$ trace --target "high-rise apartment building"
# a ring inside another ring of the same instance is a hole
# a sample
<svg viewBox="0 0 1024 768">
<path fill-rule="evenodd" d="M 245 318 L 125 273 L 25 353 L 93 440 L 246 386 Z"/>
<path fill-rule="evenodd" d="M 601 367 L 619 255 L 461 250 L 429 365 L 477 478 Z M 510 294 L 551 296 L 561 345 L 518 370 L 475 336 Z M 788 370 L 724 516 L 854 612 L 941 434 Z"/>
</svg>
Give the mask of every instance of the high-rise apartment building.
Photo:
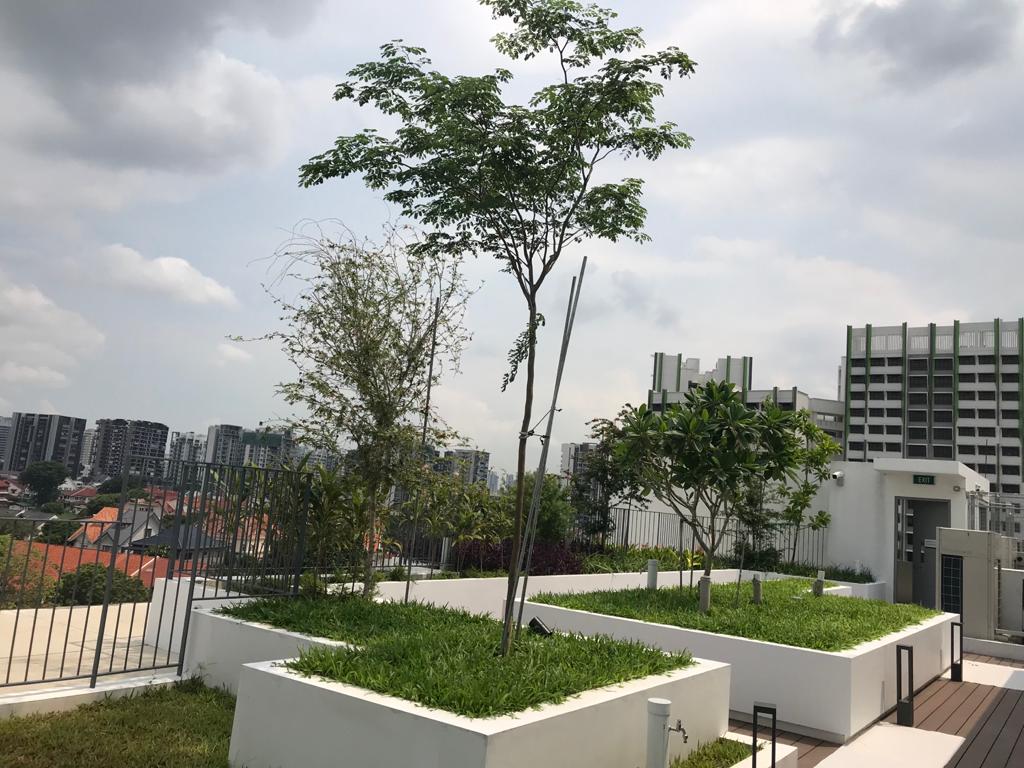
<svg viewBox="0 0 1024 768">
<path fill-rule="evenodd" d="M 208 427 L 205 450 L 205 461 L 209 463 L 232 465 L 241 465 L 244 458 L 244 447 L 242 441 L 244 430 L 241 426 L 222 424 Z"/>
<path fill-rule="evenodd" d="M 294 458 L 295 446 L 291 431 L 287 429 L 272 429 L 262 426 L 254 430 L 243 430 L 241 440 L 243 448 L 243 463 L 247 466 L 254 466 L 262 468 L 279 468 L 290 462 Z"/>
<path fill-rule="evenodd" d="M 1024 318 L 1009 322 L 998 320 L 913 327 L 907 325 L 847 327 L 846 353 L 839 372 L 848 426 L 844 457 L 853 461 L 870 461 L 876 458 L 925 458 L 958 460 L 991 480 L 991 490 L 1011 495 L 1021 493 L 1021 435 L 1024 428 L 1024 388 L 1020 385 L 1024 366 Z"/>
<path fill-rule="evenodd" d="M 486 484 L 488 479 L 489 465 L 489 452 L 476 449 L 462 448 L 446 450 L 444 456 L 435 461 L 435 471 L 442 472 L 460 476 L 464 482 Z"/>
<path fill-rule="evenodd" d="M 55 461 L 64 464 L 71 476 L 77 476 L 80 470 L 83 437 L 86 423 L 84 419 L 54 414 L 42 414 L 15 412 L 11 416 L 6 448 L 3 458 L 4 471 L 21 472 L 29 464 L 40 461 Z"/>
<path fill-rule="evenodd" d="M 845 410 L 843 400 L 813 397 L 796 387 L 786 388 L 756 389 L 752 388 L 752 375 L 753 361 L 751 357 L 721 357 L 713 370 L 701 373 L 699 359 L 656 352 L 651 387 L 648 393 L 648 407 L 659 411 L 668 405 L 680 403 L 689 389 L 709 381 L 728 382 L 735 385 L 747 405 L 754 407 L 770 399 L 783 410 L 804 410 L 810 413 L 812 420 L 842 446 L 844 438 Z"/>
<path fill-rule="evenodd" d="M 583 471 L 588 457 L 597 448 L 597 443 L 591 442 L 581 443 L 563 443 L 561 447 L 560 480 L 563 486 L 568 486 L 574 476 Z"/>
<path fill-rule="evenodd" d="M 180 462 L 200 462 L 204 461 L 206 440 L 205 436 L 191 432 L 172 432 L 170 438 L 168 457 L 171 461 Z"/>
<path fill-rule="evenodd" d="M 95 442 L 96 428 L 88 428 L 84 430 L 82 443 L 81 462 L 84 475 L 91 475 L 95 459 Z"/>
<path fill-rule="evenodd" d="M 12 421 L 12 417 L 0 416 L 0 471 L 4 470 L 6 457 L 7 448 L 11 431 Z"/>
<path fill-rule="evenodd" d="M 96 426 L 93 475 L 100 477 L 113 477 L 121 475 L 125 468 L 126 456 L 128 461 L 128 472 L 130 476 L 158 479 L 163 477 L 164 463 L 168 438 L 168 427 L 161 423 L 139 420 L 113 419 L 99 419 Z"/>
</svg>

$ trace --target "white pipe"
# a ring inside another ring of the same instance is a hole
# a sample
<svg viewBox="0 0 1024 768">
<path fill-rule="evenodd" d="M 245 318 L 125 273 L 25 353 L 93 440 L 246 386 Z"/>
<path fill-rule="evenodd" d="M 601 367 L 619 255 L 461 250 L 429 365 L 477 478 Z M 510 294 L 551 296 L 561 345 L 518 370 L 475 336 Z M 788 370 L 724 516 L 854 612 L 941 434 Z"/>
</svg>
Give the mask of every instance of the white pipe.
<svg viewBox="0 0 1024 768">
<path fill-rule="evenodd" d="M 658 586 L 658 571 L 659 563 L 657 559 L 649 559 L 647 563 L 647 590 L 657 590 Z"/>
<path fill-rule="evenodd" d="M 648 698 L 647 753 L 646 768 L 668 768 L 668 727 L 671 705 L 671 701 L 663 698 Z"/>
</svg>

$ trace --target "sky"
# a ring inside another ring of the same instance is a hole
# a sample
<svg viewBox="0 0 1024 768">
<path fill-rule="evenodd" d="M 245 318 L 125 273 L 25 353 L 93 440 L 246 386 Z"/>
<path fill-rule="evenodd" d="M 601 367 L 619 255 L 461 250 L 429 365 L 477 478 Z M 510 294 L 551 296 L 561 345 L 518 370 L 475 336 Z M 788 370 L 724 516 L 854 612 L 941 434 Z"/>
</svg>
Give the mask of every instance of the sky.
<svg viewBox="0 0 1024 768">
<path fill-rule="evenodd" d="M 587 420 L 645 401 L 654 351 L 701 358 L 704 370 L 725 354 L 754 356 L 754 387 L 797 386 L 815 396 L 834 396 L 847 325 L 944 322 L 1024 316 L 1024 113 L 1022 4 L 1009 0 L 700 0 L 673 2 L 607 0 L 625 25 L 645 27 L 649 48 L 677 45 L 699 64 L 693 78 L 669 82 L 657 113 L 694 137 L 694 145 L 657 161 L 611 164 L 604 173 L 645 178 L 649 244 L 586 242 L 566 251 L 541 296 L 542 312 L 560 319 L 572 275 L 585 254 L 589 262 L 552 442 L 584 440 Z M 301 221 L 335 219 L 371 238 L 398 214 L 356 177 L 301 190 L 297 168 L 340 135 L 388 124 L 371 111 L 332 101 L 333 87 L 354 64 L 374 59 L 380 44 L 397 37 L 426 48 L 441 72 L 475 74 L 506 66 L 516 73 L 518 98 L 554 78 L 553 61 L 508 62 L 488 42 L 503 27 L 473 0 L 382 0 L 373 4 L 335 0 L 211 0 L 205 1 L 0 2 L 0 412 L 41 410 L 85 417 L 150 419 L 184 432 L 223 422 L 249 425 L 287 418 L 292 412 L 274 391 L 293 372 L 273 343 L 234 343 L 228 337 L 261 335 L 280 323 L 263 285 L 272 276 L 268 259 Z M 465 270 L 477 290 L 466 318 L 473 335 L 457 375 L 447 376 L 435 393 L 440 414 L 472 444 L 492 452 L 492 466 L 512 470 L 523 395 L 521 383 L 500 392 L 507 351 L 526 321 L 521 295 L 494 260 L 479 258 Z M 541 333 L 537 398 L 549 403 L 558 343 L 557 322 Z"/>
</svg>

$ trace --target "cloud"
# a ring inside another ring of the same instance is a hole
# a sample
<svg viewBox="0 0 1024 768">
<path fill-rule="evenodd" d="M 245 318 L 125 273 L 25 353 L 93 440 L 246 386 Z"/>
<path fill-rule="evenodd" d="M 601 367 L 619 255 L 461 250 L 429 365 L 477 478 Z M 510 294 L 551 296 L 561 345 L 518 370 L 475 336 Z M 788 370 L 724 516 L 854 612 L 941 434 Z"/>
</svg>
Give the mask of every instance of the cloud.
<svg viewBox="0 0 1024 768">
<path fill-rule="evenodd" d="M 105 279 L 119 285 L 164 295 L 178 301 L 196 304 L 218 304 L 230 307 L 237 306 L 238 302 L 234 292 L 211 277 L 204 275 L 186 260 L 178 257 L 161 257 L 148 259 L 134 249 L 115 243 L 102 249 L 100 259 L 105 269 Z"/>
<path fill-rule="evenodd" d="M 830 11 L 822 20 L 817 31 L 817 46 L 824 52 L 838 51 L 866 56 L 880 64 L 887 77 L 897 85 L 908 88 L 931 85 L 953 75 L 964 74 L 990 65 L 1007 57 L 1010 53 L 1020 12 L 1019 4 L 1010 0 L 903 0 L 895 3 L 870 2 L 865 5 Z"/>
<path fill-rule="evenodd" d="M 34 285 L 17 283 L 0 273 L 0 360 L 0 381 L 6 385 L 9 394 L 33 392 L 38 388 L 52 388 L 66 386 L 70 380 L 69 373 L 82 361 L 90 358 L 102 348 L 105 339 L 102 333 L 78 313 L 62 308 Z"/>
<path fill-rule="evenodd" d="M 217 347 L 217 352 L 219 357 L 218 364 L 225 365 L 236 363 L 243 363 L 251 361 L 254 357 L 251 353 L 244 349 L 235 345 L 227 343 L 220 343 Z"/>
</svg>

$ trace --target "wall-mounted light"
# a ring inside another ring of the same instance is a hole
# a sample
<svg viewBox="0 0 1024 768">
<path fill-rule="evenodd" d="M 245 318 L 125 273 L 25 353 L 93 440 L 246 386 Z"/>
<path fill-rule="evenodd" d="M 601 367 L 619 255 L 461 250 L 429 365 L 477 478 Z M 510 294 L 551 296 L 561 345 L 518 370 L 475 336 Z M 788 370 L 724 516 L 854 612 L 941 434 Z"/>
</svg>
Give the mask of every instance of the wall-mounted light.
<svg viewBox="0 0 1024 768">
<path fill-rule="evenodd" d="M 958 493 L 961 491 L 961 487 L 958 485 L 954 485 L 953 487 L 953 491 L 957 493 Z"/>
</svg>

